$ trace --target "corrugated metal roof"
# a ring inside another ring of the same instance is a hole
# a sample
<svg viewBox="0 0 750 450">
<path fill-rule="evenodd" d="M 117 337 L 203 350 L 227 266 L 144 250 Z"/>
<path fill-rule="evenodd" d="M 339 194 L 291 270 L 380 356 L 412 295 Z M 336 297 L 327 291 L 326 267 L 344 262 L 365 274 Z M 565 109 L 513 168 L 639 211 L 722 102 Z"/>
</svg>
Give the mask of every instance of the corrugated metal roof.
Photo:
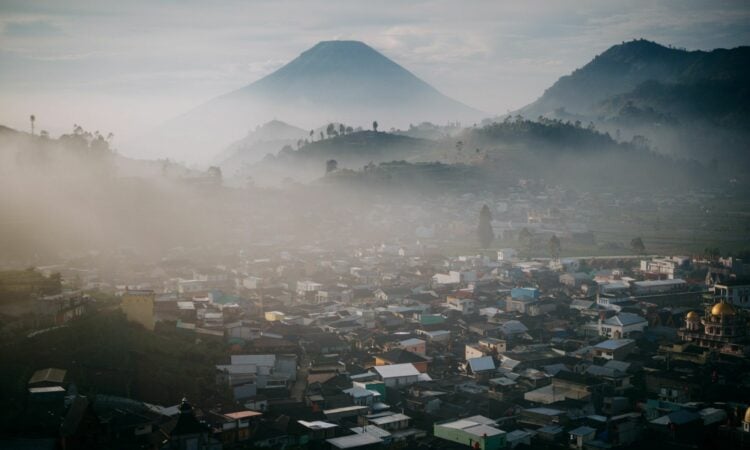
<svg viewBox="0 0 750 450">
<path fill-rule="evenodd" d="M 480 357 L 468 359 L 467 362 L 473 373 L 484 371 L 493 370 L 495 369 L 495 364 L 493 358 L 490 356 L 483 356 L 485 357 Z"/>
<path fill-rule="evenodd" d="M 327 442 L 333 447 L 341 449 L 354 448 L 367 445 L 378 444 L 383 441 L 379 438 L 371 434 L 365 433 L 363 434 L 356 434 L 337 438 L 327 439 Z"/>
<path fill-rule="evenodd" d="M 491 426 L 481 424 L 476 426 L 464 429 L 464 431 L 468 433 L 479 437 L 500 435 L 506 433 L 501 430 Z"/>
<path fill-rule="evenodd" d="M 272 366 L 275 364 L 276 356 L 272 354 L 266 355 L 231 355 L 231 365 L 247 365 L 268 366 Z"/>
<path fill-rule="evenodd" d="M 630 313 L 621 313 L 604 321 L 604 324 L 610 325 L 614 325 L 625 326 L 640 323 L 646 322 L 646 319 L 636 314 Z"/>
<path fill-rule="evenodd" d="M 407 377 L 410 376 L 419 376 L 419 371 L 415 368 L 413 364 L 410 363 L 398 364 L 393 365 L 377 366 L 372 368 L 383 378 Z"/>
<path fill-rule="evenodd" d="M 47 368 L 36 371 L 32 376 L 28 383 L 29 384 L 34 384 L 43 382 L 54 383 L 63 383 L 66 374 L 66 370 L 62 369 L 52 368 Z"/>
</svg>

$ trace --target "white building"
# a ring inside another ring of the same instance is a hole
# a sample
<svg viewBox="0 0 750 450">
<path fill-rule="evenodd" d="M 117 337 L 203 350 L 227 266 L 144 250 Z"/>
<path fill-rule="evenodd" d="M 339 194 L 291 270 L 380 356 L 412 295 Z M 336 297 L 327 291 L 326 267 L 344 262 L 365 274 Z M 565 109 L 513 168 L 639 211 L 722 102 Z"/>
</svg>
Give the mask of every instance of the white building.
<svg viewBox="0 0 750 450">
<path fill-rule="evenodd" d="M 716 283 L 713 288 L 715 299 L 720 299 L 737 307 L 748 309 L 750 306 L 750 281 L 731 281 L 723 283 Z"/>
<path fill-rule="evenodd" d="M 297 296 L 304 297 L 308 295 L 308 293 L 315 293 L 323 287 L 322 284 L 307 280 L 308 281 L 297 281 Z"/>
<path fill-rule="evenodd" d="M 440 273 L 433 275 L 432 280 L 433 284 L 442 285 L 459 284 L 461 281 L 461 273 L 457 271 L 450 271 L 446 274 Z"/>
<path fill-rule="evenodd" d="M 640 260 L 640 268 L 641 272 L 655 275 L 664 276 L 668 279 L 673 279 L 676 271 L 681 267 L 686 266 L 690 260 L 688 257 L 680 256 L 673 256 L 675 257 L 659 258 L 655 258 L 651 260 Z"/>
<path fill-rule="evenodd" d="M 517 258 L 517 252 L 515 249 L 509 248 L 505 248 L 498 250 L 497 255 L 497 257 L 498 261 L 511 261 Z"/>
<path fill-rule="evenodd" d="M 259 389 L 285 388 L 296 379 L 297 359 L 296 355 L 269 355 L 232 355 L 230 364 L 216 366 L 220 379 L 227 383 L 234 391 L 235 399 L 254 397 Z"/>
<path fill-rule="evenodd" d="M 396 387 L 405 386 L 416 383 L 419 379 L 420 373 L 413 364 L 410 363 L 400 364 L 376 366 L 371 369 L 375 370 L 380 380 L 383 381 L 386 387 Z"/>
<path fill-rule="evenodd" d="M 600 320 L 598 325 L 599 335 L 614 339 L 628 338 L 633 332 L 643 332 L 648 324 L 646 319 L 636 314 L 623 312 L 616 315 L 605 320 Z"/>
<path fill-rule="evenodd" d="M 476 303 L 473 299 L 467 298 L 461 298 L 449 296 L 447 299 L 447 303 L 448 307 L 454 310 L 459 311 L 464 315 L 472 315 L 477 313 Z"/>
</svg>

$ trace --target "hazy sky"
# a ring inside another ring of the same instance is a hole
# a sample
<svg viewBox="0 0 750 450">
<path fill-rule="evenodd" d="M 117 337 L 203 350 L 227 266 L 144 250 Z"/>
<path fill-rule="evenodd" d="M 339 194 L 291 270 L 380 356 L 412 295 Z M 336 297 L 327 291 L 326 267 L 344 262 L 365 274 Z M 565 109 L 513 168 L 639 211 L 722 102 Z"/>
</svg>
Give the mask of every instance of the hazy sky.
<svg viewBox="0 0 750 450">
<path fill-rule="evenodd" d="M 119 140 L 137 134 L 218 95 L 250 83 L 276 69 L 322 39 L 357 39 L 369 44 L 448 95 L 489 113 L 503 113 L 533 101 L 554 81 L 612 45 L 638 37 L 689 49 L 708 49 L 750 44 L 750 2 L 746 1 L 545 1 L 346 1 L 228 1 L 224 2 L 180 1 L 0 1 L 0 123 L 27 130 L 29 113 L 36 113 L 38 128 L 57 134 L 70 129 L 75 121 L 90 130 L 113 131 Z"/>
</svg>

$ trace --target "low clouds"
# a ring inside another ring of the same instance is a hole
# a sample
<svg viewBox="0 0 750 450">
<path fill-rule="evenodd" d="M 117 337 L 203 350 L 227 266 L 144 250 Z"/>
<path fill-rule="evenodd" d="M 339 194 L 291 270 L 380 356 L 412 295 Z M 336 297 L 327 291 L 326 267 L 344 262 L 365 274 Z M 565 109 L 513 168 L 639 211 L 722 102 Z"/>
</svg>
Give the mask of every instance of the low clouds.
<svg viewBox="0 0 750 450">
<path fill-rule="evenodd" d="M 22 21 L 5 23 L 3 27 L 3 35 L 7 37 L 29 37 L 33 38 L 62 36 L 64 34 L 62 29 L 48 21 L 40 20 L 34 20 L 32 21 Z"/>
</svg>

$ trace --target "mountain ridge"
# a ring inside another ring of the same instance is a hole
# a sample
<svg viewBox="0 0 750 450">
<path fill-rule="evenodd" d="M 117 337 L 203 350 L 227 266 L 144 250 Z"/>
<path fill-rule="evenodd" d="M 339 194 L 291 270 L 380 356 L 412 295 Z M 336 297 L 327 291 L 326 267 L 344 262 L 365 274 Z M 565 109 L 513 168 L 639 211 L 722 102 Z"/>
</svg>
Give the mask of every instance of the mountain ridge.
<svg viewBox="0 0 750 450">
<path fill-rule="evenodd" d="M 300 124 L 306 127 L 329 122 L 343 122 L 367 127 L 374 120 L 380 121 L 384 127 L 403 126 L 413 122 L 429 121 L 441 123 L 456 121 L 479 121 L 485 114 L 446 96 L 397 63 L 366 44 L 358 41 L 324 41 L 314 46 L 272 73 L 246 86 L 215 98 L 170 121 L 150 137 L 157 143 L 146 142 L 151 152 L 162 152 L 167 149 L 175 156 L 181 152 L 194 161 L 208 161 L 229 144 L 245 135 L 248 128 L 267 121 L 274 117 L 283 117 L 286 122 Z"/>
<path fill-rule="evenodd" d="M 540 98 L 518 111 L 523 117 L 541 117 L 573 121 L 592 122 L 601 130 L 609 132 L 620 140 L 629 140 L 639 136 L 644 137 L 660 152 L 680 158 L 696 159 L 704 163 L 719 160 L 727 160 L 731 170 L 750 166 L 750 107 L 750 45 L 730 49 L 698 50 L 690 51 L 664 46 L 650 41 L 636 40 L 614 46 L 593 58 L 590 62 L 557 80 Z"/>
<path fill-rule="evenodd" d="M 623 94 L 634 89 L 641 83 L 652 80 L 668 83 L 691 83 L 706 79 L 736 79 L 747 75 L 749 67 L 747 61 L 750 56 L 750 47 L 744 46 L 731 49 L 717 49 L 709 51 L 697 50 L 690 51 L 664 46 L 654 42 L 645 40 L 635 40 L 613 46 L 595 57 L 591 61 L 567 75 L 562 76 L 535 101 L 521 109 L 520 112 L 531 117 L 553 113 L 555 109 L 562 107 L 573 113 L 588 113 L 586 109 L 595 107 L 598 103 L 614 95 Z"/>
</svg>

